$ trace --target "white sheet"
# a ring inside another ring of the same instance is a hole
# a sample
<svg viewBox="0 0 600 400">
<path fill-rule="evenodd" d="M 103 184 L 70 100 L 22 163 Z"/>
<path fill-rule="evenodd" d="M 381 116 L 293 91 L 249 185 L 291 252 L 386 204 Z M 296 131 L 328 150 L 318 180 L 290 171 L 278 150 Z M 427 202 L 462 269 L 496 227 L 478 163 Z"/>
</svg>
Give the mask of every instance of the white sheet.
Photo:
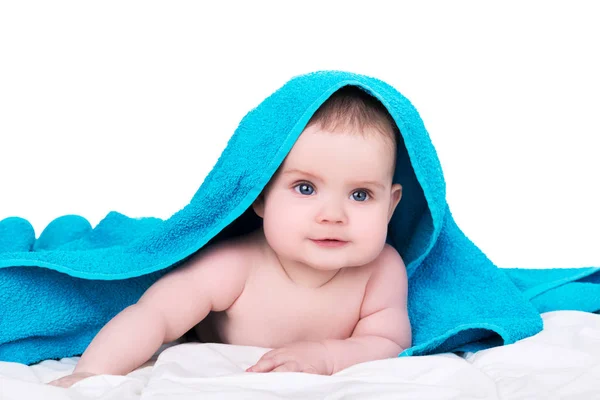
<svg viewBox="0 0 600 400">
<path fill-rule="evenodd" d="M 95 376 L 79 382 L 68 390 L 42 384 L 70 373 L 77 361 L 76 357 L 55 361 L 48 360 L 30 367 L 14 363 L 0 362 L 0 399 L 168 399 L 375 399 L 600 399 L 600 315 L 573 311 L 544 313 L 545 328 L 540 334 L 511 345 L 460 356 L 452 354 L 384 360 L 356 365 L 332 376 L 320 376 L 296 373 L 273 373 L 267 374 L 243 373 L 244 369 L 254 363 L 267 349 L 227 345 L 189 343 L 172 346 L 161 352 L 155 361 L 125 376 Z"/>
</svg>

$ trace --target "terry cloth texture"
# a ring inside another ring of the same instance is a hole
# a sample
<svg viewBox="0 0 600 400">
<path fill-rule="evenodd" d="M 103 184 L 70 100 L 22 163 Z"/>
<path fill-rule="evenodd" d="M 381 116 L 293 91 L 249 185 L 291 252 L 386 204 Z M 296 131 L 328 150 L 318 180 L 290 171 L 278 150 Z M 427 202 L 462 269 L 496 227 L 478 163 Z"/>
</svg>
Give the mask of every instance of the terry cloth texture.
<svg viewBox="0 0 600 400">
<path fill-rule="evenodd" d="M 244 117 L 215 165 L 187 206 L 165 221 L 156 218 L 134 219 L 112 211 L 93 229 L 84 217 L 72 215 L 57 218 L 36 238 L 32 227 L 27 220 L 15 217 L 0 221 L 0 360 L 30 364 L 41 360 L 81 354 L 99 329 L 121 310 L 134 303 L 153 282 L 207 244 L 249 232 L 261 224 L 250 207 L 288 153 L 317 108 L 338 89 L 348 85 L 359 87 L 379 100 L 390 112 L 400 131 L 394 181 L 403 185 L 403 197 L 390 222 L 388 240 L 401 254 L 406 264 L 409 278 L 409 314 L 412 324 L 414 345 L 400 355 L 422 355 L 456 350 L 485 348 L 497 344 L 509 344 L 537 333 L 543 328 L 539 312 L 560 309 L 579 309 L 592 312 L 600 309 L 599 268 L 560 270 L 500 270 L 458 228 L 448 208 L 445 183 L 438 158 L 422 121 L 412 104 L 389 84 L 370 77 L 339 71 L 321 71 L 293 78 Z"/>
</svg>

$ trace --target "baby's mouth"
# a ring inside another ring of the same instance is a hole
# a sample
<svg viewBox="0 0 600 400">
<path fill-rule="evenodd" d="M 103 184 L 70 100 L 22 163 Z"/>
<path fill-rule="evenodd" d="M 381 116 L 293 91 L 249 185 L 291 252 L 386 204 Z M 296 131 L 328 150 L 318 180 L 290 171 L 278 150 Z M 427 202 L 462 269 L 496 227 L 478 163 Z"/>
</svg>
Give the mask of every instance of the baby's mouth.
<svg viewBox="0 0 600 400">
<path fill-rule="evenodd" d="M 345 241 L 344 241 L 336 239 L 325 238 L 323 239 L 311 239 L 312 242 L 322 247 L 339 247 L 343 246 L 349 242 Z"/>
</svg>

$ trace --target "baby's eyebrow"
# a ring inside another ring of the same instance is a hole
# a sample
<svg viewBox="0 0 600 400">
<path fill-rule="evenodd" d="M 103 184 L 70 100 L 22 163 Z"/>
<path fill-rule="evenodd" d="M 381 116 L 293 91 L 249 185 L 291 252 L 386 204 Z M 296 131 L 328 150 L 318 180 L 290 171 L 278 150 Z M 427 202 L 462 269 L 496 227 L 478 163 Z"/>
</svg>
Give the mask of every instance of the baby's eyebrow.
<svg viewBox="0 0 600 400">
<path fill-rule="evenodd" d="M 290 174 L 295 173 L 299 174 L 306 175 L 313 178 L 314 179 L 322 182 L 324 180 L 323 179 L 316 175 L 312 173 L 304 171 L 297 169 L 290 169 L 284 171 L 283 174 Z M 360 186 L 365 185 L 369 185 L 377 187 L 383 190 L 385 189 L 385 186 L 380 183 L 381 182 L 373 181 L 356 181 L 351 183 L 354 185 Z"/>
<path fill-rule="evenodd" d="M 283 172 L 283 174 L 290 174 L 295 173 L 305 175 L 307 175 L 318 180 L 323 180 L 315 174 L 297 169 L 288 169 Z"/>
</svg>

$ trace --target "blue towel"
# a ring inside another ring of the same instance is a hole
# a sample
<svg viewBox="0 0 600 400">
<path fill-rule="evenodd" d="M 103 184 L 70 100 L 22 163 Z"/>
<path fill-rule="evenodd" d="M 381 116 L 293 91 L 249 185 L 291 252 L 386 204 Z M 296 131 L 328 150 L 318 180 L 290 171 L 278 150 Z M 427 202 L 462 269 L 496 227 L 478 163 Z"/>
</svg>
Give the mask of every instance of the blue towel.
<svg viewBox="0 0 600 400">
<path fill-rule="evenodd" d="M 509 344 L 539 332 L 543 326 L 539 311 L 568 308 L 595 312 L 600 308 L 599 269 L 553 270 L 500 270 L 460 231 L 447 206 L 445 182 L 437 155 L 418 113 L 408 100 L 386 83 L 370 77 L 339 71 L 321 71 L 293 78 L 244 117 L 216 164 L 188 205 L 167 220 L 152 218 L 133 219 L 112 211 L 93 229 L 84 217 L 73 215 L 63 216 L 50 223 L 37 239 L 28 220 L 15 217 L 0 221 L 0 360 L 30 364 L 41 360 L 81 354 L 99 329 L 122 309 L 135 302 L 152 283 L 207 244 L 249 232 L 261 224 L 250 207 L 281 163 L 316 109 L 335 91 L 348 84 L 360 87 L 381 101 L 396 121 L 402 136 L 399 141 L 397 166 L 394 179 L 403 186 L 403 197 L 390 222 L 388 240 L 404 258 L 409 278 L 409 313 L 412 324 L 414 346 L 400 354 L 404 356 L 484 348 L 499 344 Z"/>
</svg>

